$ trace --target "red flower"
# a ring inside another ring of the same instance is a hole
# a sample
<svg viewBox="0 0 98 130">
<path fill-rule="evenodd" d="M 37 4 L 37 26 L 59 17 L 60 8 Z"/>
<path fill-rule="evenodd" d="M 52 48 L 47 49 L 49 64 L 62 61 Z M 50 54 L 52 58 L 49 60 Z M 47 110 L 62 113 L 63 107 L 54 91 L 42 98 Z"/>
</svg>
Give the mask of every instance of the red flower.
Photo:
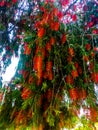
<svg viewBox="0 0 98 130">
<path fill-rule="evenodd" d="M 57 14 L 59 21 L 63 16 L 63 14 L 60 10 L 58 13 L 58 16 Z"/>
<path fill-rule="evenodd" d="M 69 55 L 73 57 L 74 55 L 74 49 L 72 48 L 68 48 L 68 51 Z"/>
<path fill-rule="evenodd" d="M 54 30 L 57 31 L 59 30 L 59 26 L 60 26 L 59 22 L 55 22 L 54 25 Z"/>
<path fill-rule="evenodd" d="M 68 77 L 67 75 L 65 79 L 66 83 L 71 84 L 73 84 L 73 80 L 72 76 L 68 75 Z"/>
<path fill-rule="evenodd" d="M 16 0 L 12 0 L 13 3 L 16 3 L 18 1 Z"/>
<path fill-rule="evenodd" d="M 51 30 L 53 30 L 58 31 L 59 29 L 60 24 L 57 20 L 57 22 L 53 21 L 51 21 L 50 26 Z"/>
<path fill-rule="evenodd" d="M 95 29 L 91 32 L 94 34 L 98 34 L 98 29 Z"/>
<path fill-rule="evenodd" d="M 74 65 L 77 69 L 79 66 L 78 62 L 75 62 Z"/>
<path fill-rule="evenodd" d="M 78 92 L 77 88 L 71 88 L 69 91 L 70 98 L 73 100 L 77 100 L 78 98 Z"/>
<path fill-rule="evenodd" d="M 62 7 L 63 6 L 67 6 L 69 4 L 69 0 L 61 0 Z"/>
<path fill-rule="evenodd" d="M 76 70 L 72 70 L 72 72 L 71 73 L 73 78 L 77 78 L 78 76 L 78 71 Z"/>
<path fill-rule="evenodd" d="M 5 5 L 5 1 L 3 0 L 4 1 L 0 2 L 0 5 L 1 7 Z"/>
<path fill-rule="evenodd" d="M 42 38 L 45 34 L 45 29 L 43 28 L 41 28 L 39 29 L 37 34 L 39 38 Z"/>
<path fill-rule="evenodd" d="M 88 42 L 85 47 L 88 52 L 91 48 L 91 46 Z"/>
<path fill-rule="evenodd" d="M 26 88 L 23 88 L 21 95 L 22 99 L 24 99 L 24 100 L 29 98 L 31 94 L 32 93 L 30 89 L 25 87 Z"/>
<path fill-rule="evenodd" d="M 73 15 L 72 16 L 72 21 L 76 21 L 77 19 L 77 15 L 75 14 Z"/>
<path fill-rule="evenodd" d="M 52 45 L 56 44 L 55 43 L 55 38 L 53 37 L 51 37 L 49 43 Z"/>
<path fill-rule="evenodd" d="M 31 49 L 26 43 L 24 46 L 24 54 L 29 55 L 31 53 Z"/>
<path fill-rule="evenodd" d="M 43 60 L 41 55 L 36 56 L 34 58 L 34 62 L 33 60 L 34 64 L 34 69 L 37 71 L 42 71 Z"/>
<path fill-rule="evenodd" d="M 61 42 L 63 45 L 66 41 L 66 34 L 63 34 L 61 38 Z"/>
<path fill-rule="evenodd" d="M 98 83 L 98 73 L 95 72 L 91 74 L 91 78 L 93 82 L 94 81 L 97 85 Z"/>
<path fill-rule="evenodd" d="M 94 51 L 97 51 L 98 53 L 98 47 L 94 47 Z"/>
<path fill-rule="evenodd" d="M 48 41 L 46 44 L 46 50 L 50 52 L 51 51 L 51 47 L 52 47 L 50 43 Z"/>
</svg>

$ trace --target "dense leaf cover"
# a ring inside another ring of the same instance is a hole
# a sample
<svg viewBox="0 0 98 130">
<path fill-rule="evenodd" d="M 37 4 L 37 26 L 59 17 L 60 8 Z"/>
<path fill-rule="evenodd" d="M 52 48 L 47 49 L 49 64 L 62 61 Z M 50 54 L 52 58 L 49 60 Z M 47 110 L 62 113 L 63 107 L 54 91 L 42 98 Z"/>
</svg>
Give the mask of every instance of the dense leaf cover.
<svg viewBox="0 0 98 130">
<path fill-rule="evenodd" d="M 82 125 L 80 129 L 91 130 L 95 127 L 94 124 L 98 119 L 97 96 L 94 86 L 98 84 L 98 27 L 97 29 L 98 21 L 98 3 L 90 1 L 81 0 L 81 1 L 75 0 L 77 1 L 65 0 L 67 1 L 59 0 L 55 1 L 51 0 L 42 1 L 38 0 L 24 0 L 26 1 L 18 0 L 2 0 L 0 3 L 0 54 L 2 55 L 1 59 L 0 68 L 0 72 L 1 74 L 5 72 L 7 67 L 11 62 L 11 58 L 14 54 L 17 58 L 19 47 L 21 50 L 20 57 L 16 73 L 12 80 L 6 86 L 1 83 L 0 100 L 1 103 L 0 108 L 0 128 L 4 129 L 8 128 L 10 130 L 18 129 L 22 130 L 26 129 L 35 130 L 59 130 L 62 128 L 75 128 L 75 127 L 79 121 Z M 81 108 L 84 113 L 81 117 L 80 112 Z"/>
</svg>

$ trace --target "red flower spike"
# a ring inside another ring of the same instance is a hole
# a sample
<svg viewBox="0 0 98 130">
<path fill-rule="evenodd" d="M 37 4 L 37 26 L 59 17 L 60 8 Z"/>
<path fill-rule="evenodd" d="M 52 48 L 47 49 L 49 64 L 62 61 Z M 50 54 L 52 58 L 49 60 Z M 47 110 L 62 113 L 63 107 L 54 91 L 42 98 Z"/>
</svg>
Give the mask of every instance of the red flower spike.
<svg viewBox="0 0 98 130">
<path fill-rule="evenodd" d="M 53 72 L 51 70 L 48 74 L 48 80 L 53 80 Z"/>
<path fill-rule="evenodd" d="M 78 62 L 75 62 L 74 65 L 76 68 L 77 70 L 79 66 Z"/>
<path fill-rule="evenodd" d="M 93 82 L 94 81 L 97 85 L 98 83 L 98 73 L 95 72 L 91 74 L 91 78 Z"/>
<path fill-rule="evenodd" d="M 88 45 L 87 43 L 85 47 L 86 49 L 88 52 L 91 48 L 91 46 L 88 42 Z"/>
<path fill-rule="evenodd" d="M 63 45 L 66 41 L 66 34 L 63 34 L 61 38 L 61 42 Z"/>
<path fill-rule="evenodd" d="M 77 88 L 71 88 L 69 91 L 70 98 L 73 100 L 77 100 L 78 98 L 78 92 Z"/>
<path fill-rule="evenodd" d="M 46 71 L 48 71 L 48 72 L 52 70 L 52 61 L 47 61 L 46 64 Z"/>
<path fill-rule="evenodd" d="M 74 23 L 77 19 L 77 15 L 75 14 L 73 15 L 72 16 L 72 21 L 74 21 Z"/>
<path fill-rule="evenodd" d="M 34 62 L 33 60 L 34 64 L 34 69 L 37 71 L 42 71 L 43 60 L 41 55 L 36 56 L 34 58 Z"/>
<path fill-rule="evenodd" d="M 65 79 L 66 83 L 70 84 L 74 84 L 72 83 L 74 82 L 72 76 L 68 75 L 68 77 L 67 75 Z"/>
<path fill-rule="evenodd" d="M 24 54 L 29 55 L 30 55 L 31 51 L 31 48 L 26 44 L 25 43 L 24 50 Z"/>
<path fill-rule="evenodd" d="M 63 16 L 63 14 L 60 10 L 58 13 L 58 16 L 57 14 L 59 21 Z"/>
<path fill-rule="evenodd" d="M 54 25 L 54 29 L 52 30 L 58 31 L 59 29 L 60 23 L 59 22 L 55 22 Z"/>
<path fill-rule="evenodd" d="M 18 0 L 13 0 L 11 1 L 15 4 L 17 1 Z"/>
<path fill-rule="evenodd" d="M 5 5 L 5 1 L 3 0 L 4 1 L 0 2 L 0 6 L 3 7 Z"/>
<path fill-rule="evenodd" d="M 51 37 L 49 43 L 52 45 L 56 44 L 55 43 L 55 38 L 53 37 Z"/>
<path fill-rule="evenodd" d="M 24 100 L 29 98 L 32 93 L 32 91 L 30 89 L 25 87 L 26 88 L 23 88 L 21 95 L 22 99 L 24 99 Z"/>
<path fill-rule="evenodd" d="M 45 29 L 44 28 L 40 28 L 37 33 L 38 37 L 41 38 L 45 35 Z"/>
<path fill-rule="evenodd" d="M 50 52 L 52 47 L 50 43 L 48 43 L 50 42 L 46 43 L 46 47 L 45 47 L 47 51 L 49 51 Z"/>
<path fill-rule="evenodd" d="M 98 47 L 94 47 L 94 51 L 98 52 Z"/>
<path fill-rule="evenodd" d="M 74 55 L 74 49 L 72 48 L 68 48 L 68 51 L 69 55 L 73 57 Z"/>
<path fill-rule="evenodd" d="M 72 70 L 72 72 L 71 73 L 73 78 L 77 78 L 78 76 L 78 71 L 76 70 Z"/>
</svg>

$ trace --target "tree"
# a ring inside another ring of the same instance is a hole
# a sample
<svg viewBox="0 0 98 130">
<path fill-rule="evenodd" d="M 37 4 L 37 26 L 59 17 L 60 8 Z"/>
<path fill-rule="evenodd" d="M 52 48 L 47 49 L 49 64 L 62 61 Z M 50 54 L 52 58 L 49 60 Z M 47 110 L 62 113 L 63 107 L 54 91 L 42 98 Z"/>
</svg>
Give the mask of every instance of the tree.
<svg viewBox="0 0 98 130">
<path fill-rule="evenodd" d="M 64 127 L 69 129 L 75 127 L 78 121 L 84 124 L 82 129 L 89 129 L 94 127 L 94 124 L 97 120 L 97 99 L 94 87 L 94 84 L 98 84 L 98 68 L 97 53 L 98 51 L 96 39 L 97 40 L 98 29 L 95 27 L 98 21 L 97 14 L 98 7 L 96 2 L 87 1 L 73 1 L 71 4 L 68 0 L 66 2 L 62 0 L 54 2 L 49 0 L 43 1 L 32 1 L 28 0 L 22 3 L 24 1 L 16 1 L 3 1 L 0 3 L 1 13 L 1 25 L 0 23 L 2 37 L 1 38 L 1 55 L 4 50 L 5 52 L 2 58 L 3 68 L 1 66 L 1 72 L 4 72 L 6 68 L 9 64 L 13 54 L 18 55 L 18 48 L 21 47 L 21 52 L 20 59 L 17 70 L 15 75 L 8 85 L 1 88 L 1 92 L 0 95 L 1 99 L 0 118 L 0 127 L 4 129 L 4 128 L 15 129 L 24 129 L 28 128 L 34 130 L 53 130 L 59 130 Z M 83 108 L 84 114 L 80 119 L 79 114 L 81 108 Z M 10 33 L 12 33 L 12 37 L 11 39 Z M 25 2 L 27 3 L 24 9 Z M 66 6 L 65 10 L 62 9 Z M 87 124 L 85 127 L 85 123 Z"/>
</svg>

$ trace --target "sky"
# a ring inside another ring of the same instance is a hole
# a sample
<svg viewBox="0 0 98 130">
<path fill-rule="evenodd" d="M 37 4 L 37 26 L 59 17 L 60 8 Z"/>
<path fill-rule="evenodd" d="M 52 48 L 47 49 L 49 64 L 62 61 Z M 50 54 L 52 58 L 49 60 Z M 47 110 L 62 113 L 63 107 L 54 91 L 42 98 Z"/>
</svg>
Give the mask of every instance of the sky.
<svg viewBox="0 0 98 130">
<path fill-rule="evenodd" d="M 5 83 L 9 82 L 14 75 L 16 71 L 19 59 L 20 58 L 18 58 L 14 56 L 13 58 L 12 56 L 11 63 L 9 66 L 9 68 L 8 66 L 4 75 L 3 73 L 3 83 Z"/>
</svg>

